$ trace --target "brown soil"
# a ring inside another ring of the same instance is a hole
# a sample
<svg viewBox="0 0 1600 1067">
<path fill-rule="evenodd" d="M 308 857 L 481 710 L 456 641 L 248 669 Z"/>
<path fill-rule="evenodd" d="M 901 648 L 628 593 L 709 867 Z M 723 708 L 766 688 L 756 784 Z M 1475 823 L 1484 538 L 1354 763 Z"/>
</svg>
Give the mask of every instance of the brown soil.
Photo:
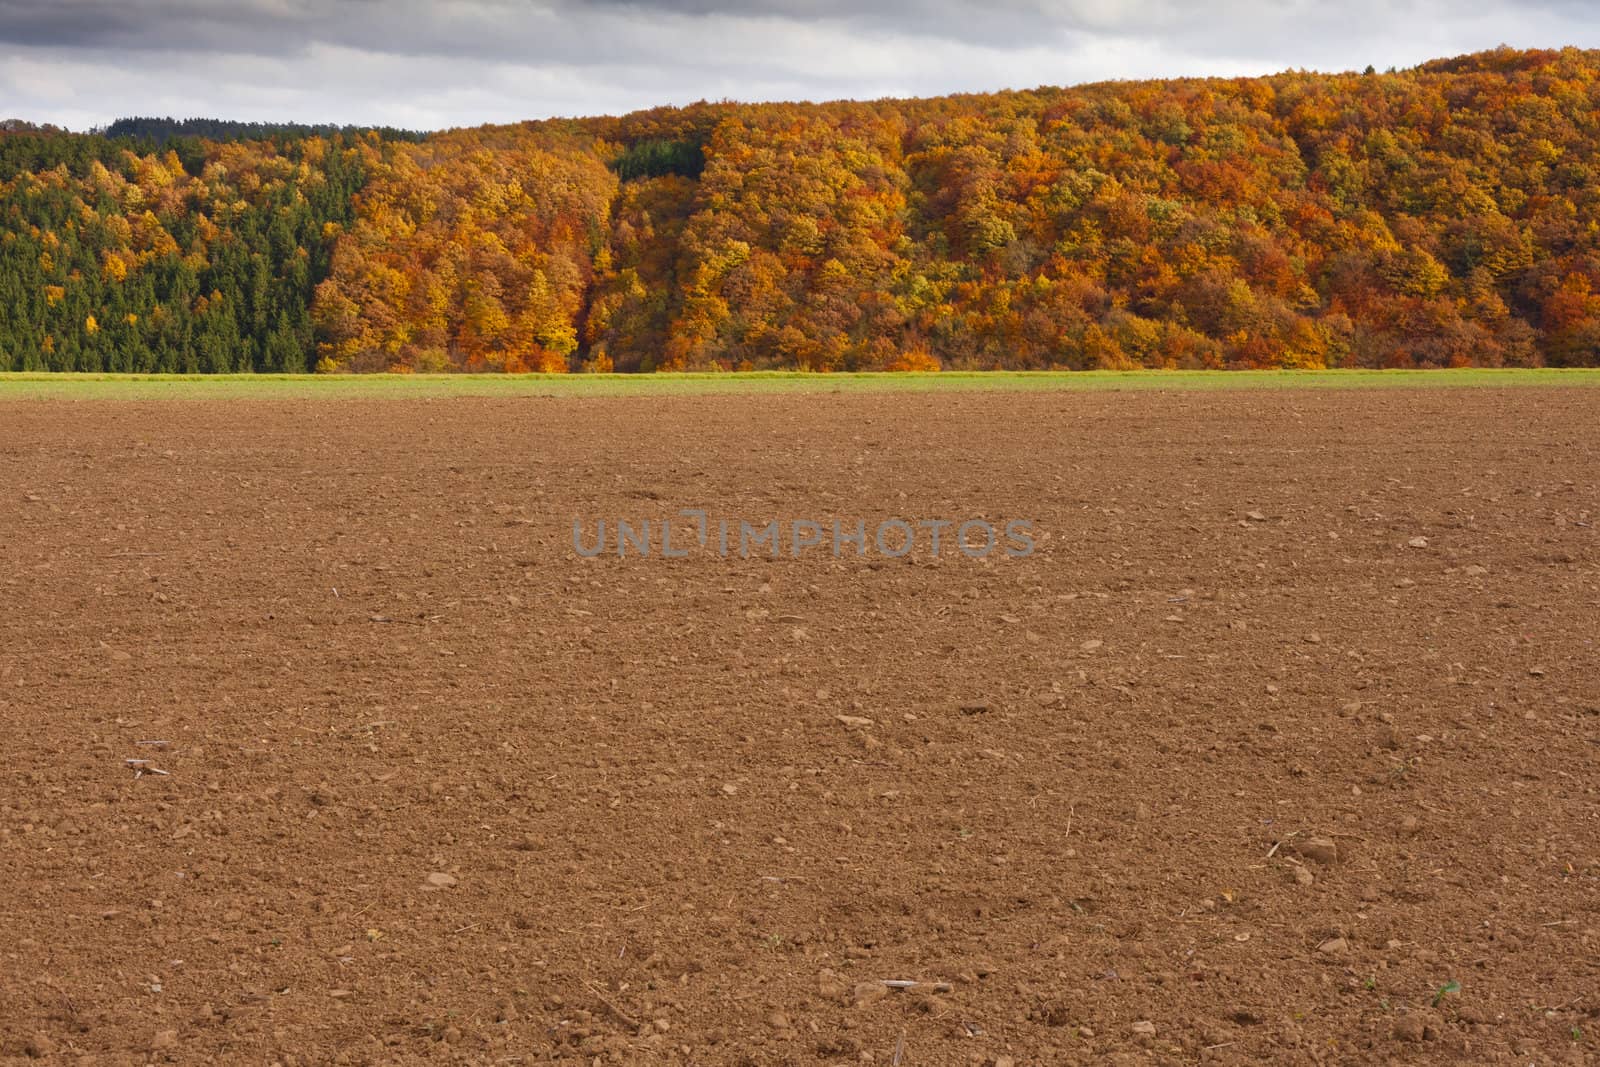
<svg viewBox="0 0 1600 1067">
<path fill-rule="evenodd" d="M 0 406 L 0 739 L 0 1056 L 105 1063 L 364 1063 L 1027 1064 L 1097 1062 L 1584 1062 L 1600 1048 L 1600 590 L 1600 393 L 1506 390 L 166 403 L 15 402 Z M 1050 537 L 1031 559 L 655 559 L 578 558 L 571 519 L 659 518 L 683 506 L 736 518 L 1028 518 Z M 129 757 L 171 773 L 135 777 Z"/>
</svg>

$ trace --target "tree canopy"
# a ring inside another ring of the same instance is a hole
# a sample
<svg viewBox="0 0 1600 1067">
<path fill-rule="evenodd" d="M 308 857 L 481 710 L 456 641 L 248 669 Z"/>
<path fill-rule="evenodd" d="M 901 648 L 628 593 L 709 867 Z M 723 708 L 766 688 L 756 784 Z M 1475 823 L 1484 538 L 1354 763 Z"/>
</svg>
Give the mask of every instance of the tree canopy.
<svg viewBox="0 0 1600 1067">
<path fill-rule="evenodd" d="M 1133 82 L 929 99 L 820 104 L 715 104 L 420 135 L 332 128 L 127 119 L 94 136 L 18 127 L 0 131 L 0 369 L 145 370 L 544 370 L 774 367 L 811 369 L 1596 365 L 1600 357 L 1600 52 L 1499 50 L 1392 72 Z"/>
</svg>

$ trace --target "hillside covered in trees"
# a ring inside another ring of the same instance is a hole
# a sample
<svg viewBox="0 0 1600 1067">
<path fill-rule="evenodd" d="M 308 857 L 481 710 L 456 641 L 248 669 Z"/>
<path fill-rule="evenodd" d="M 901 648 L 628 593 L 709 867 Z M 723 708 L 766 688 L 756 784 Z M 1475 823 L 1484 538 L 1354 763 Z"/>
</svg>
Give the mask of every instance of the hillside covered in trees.
<svg viewBox="0 0 1600 1067">
<path fill-rule="evenodd" d="M 1398 72 L 1111 84 L 906 101 L 766 105 L 714 104 L 435 134 L 134 119 L 89 136 L 8 124 L 0 130 L 0 369 L 121 371 L 831 369 L 1600 365 L 1600 52 L 1499 50 Z"/>
</svg>

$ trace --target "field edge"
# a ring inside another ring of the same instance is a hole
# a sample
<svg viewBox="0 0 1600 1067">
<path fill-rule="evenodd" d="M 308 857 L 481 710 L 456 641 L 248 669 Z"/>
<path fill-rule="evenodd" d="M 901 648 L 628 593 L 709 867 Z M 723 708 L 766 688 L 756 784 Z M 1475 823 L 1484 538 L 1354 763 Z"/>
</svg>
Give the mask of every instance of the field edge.
<svg viewBox="0 0 1600 1067">
<path fill-rule="evenodd" d="M 1156 389 L 1191 390 L 1600 386 L 1600 368 L 1465 368 L 1441 370 L 1229 370 L 1039 371 L 849 372 L 825 373 L 776 371 L 632 374 L 260 375 L 163 375 L 44 372 L 0 372 L 0 399 L 119 399 L 212 398 L 227 392 L 245 396 L 378 396 L 417 397 L 482 396 L 628 396 L 774 393 L 1060 391 Z"/>
</svg>

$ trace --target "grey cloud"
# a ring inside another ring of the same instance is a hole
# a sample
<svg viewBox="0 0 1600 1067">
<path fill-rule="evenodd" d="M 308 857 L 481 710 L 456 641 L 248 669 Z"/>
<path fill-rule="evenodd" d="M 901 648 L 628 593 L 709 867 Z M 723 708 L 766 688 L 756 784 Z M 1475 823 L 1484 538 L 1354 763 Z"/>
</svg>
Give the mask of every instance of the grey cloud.
<svg viewBox="0 0 1600 1067">
<path fill-rule="evenodd" d="M 0 42 L 36 47 L 150 49 L 179 50 L 222 45 L 237 48 L 255 35 L 277 27 L 310 26 L 306 20 L 294 18 L 292 8 L 249 1 L 237 4 L 135 0 L 0 0 Z"/>
<path fill-rule="evenodd" d="M 551 58 L 617 55 L 649 56 L 650 43 L 663 23 L 712 35 L 727 27 L 758 27 L 775 33 L 795 24 L 828 24 L 858 33 L 933 38 L 994 44 L 1021 44 L 1068 29 L 1082 21 L 1013 0 L 982 7 L 946 0 L 906 0 L 865 8 L 841 0 L 761 1 L 741 5 L 695 0 L 682 4 L 568 0 L 343 0 L 319 4 L 298 0 L 213 3 L 197 0 L 0 0 L 0 42 L 36 47 L 87 48 L 172 52 L 222 48 L 248 54 L 289 55 L 320 43 L 400 55 L 443 55 Z"/>
</svg>

